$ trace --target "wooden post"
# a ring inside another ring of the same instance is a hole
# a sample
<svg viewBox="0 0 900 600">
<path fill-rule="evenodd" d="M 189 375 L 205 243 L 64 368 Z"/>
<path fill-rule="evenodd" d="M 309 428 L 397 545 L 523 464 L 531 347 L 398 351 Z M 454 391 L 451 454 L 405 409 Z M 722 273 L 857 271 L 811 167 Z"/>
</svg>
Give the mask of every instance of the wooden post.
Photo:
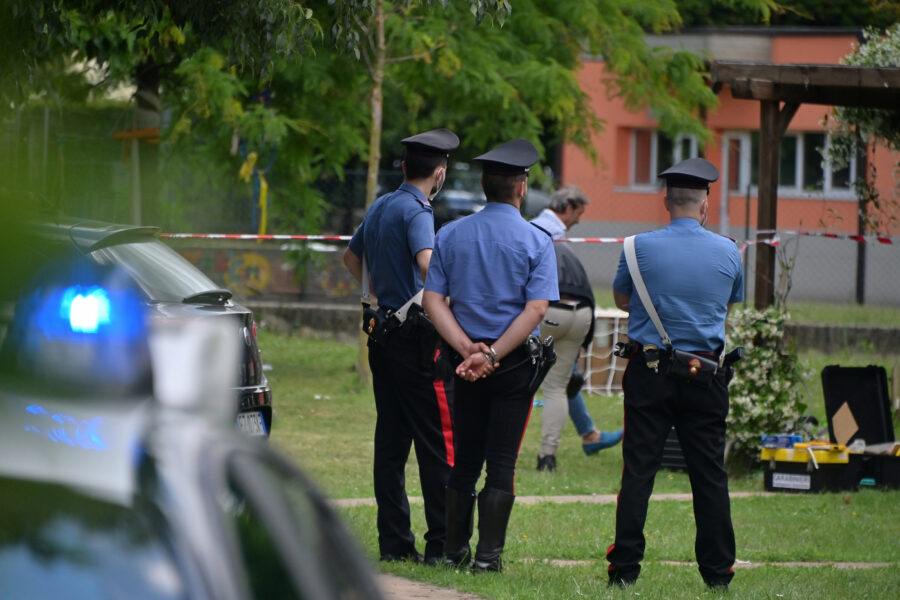
<svg viewBox="0 0 900 600">
<path fill-rule="evenodd" d="M 858 235 L 861 236 L 857 244 L 856 279 L 856 301 L 858 305 L 865 305 L 865 299 L 866 243 L 862 236 L 866 235 L 867 226 L 866 225 L 868 206 L 868 198 L 861 194 L 858 200 L 858 209 L 857 213 L 858 221 Z M 858 161 L 857 164 L 857 177 L 861 169 L 863 178 L 868 179 L 868 163 L 867 150 L 865 147 L 857 152 Z"/>
<path fill-rule="evenodd" d="M 774 231 L 777 227 L 777 192 L 779 177 L 780 144 L 785 130 L 799 107 L 799 102 L 786 102 L 783 109 L 779 109 L 779 102 L 775 100 L 763 100 L 760 104 L 761 108 L 760 129 L 757 231 L 764 230 Z M 754 304 L 757 309 L 764 309 L 774 303 L 775 265 L 776 248 L 764 243 L 757 244 L 755 290 L 755 300 Z M 757 234 L 757 240 L 773 236 L 772 233 Z"/>
<path fill-rule="evenodd" d="M 777 129 L 779 107 L 777 101 L 761 101 L 760 129 L 757 230 L 776 230 L 778 169 L 779 165 L 780 139 Z M 758 243 L 756 247 L 756 269 L 754 303 L 756 309 L 763 309 L 774 304 L 775 248 L 765 243 Z M 757 240 L 771 237 L 771 233 L 757 233 Z"/>
</svg>

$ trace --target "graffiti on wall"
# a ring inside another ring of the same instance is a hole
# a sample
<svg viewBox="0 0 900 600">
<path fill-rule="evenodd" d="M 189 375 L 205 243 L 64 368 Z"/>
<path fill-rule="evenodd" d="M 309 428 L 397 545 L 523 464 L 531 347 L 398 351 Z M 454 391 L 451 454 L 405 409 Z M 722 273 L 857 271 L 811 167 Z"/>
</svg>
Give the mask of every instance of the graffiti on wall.
<svg viewBox="0 0 900 600">
<path fill-rule="evenodd" d="M 209 248 L 188 247 L 178 245 L 175 249 L 219 285 L 228 289 L 243 298 L 278 298 L 291 297 L 295 299 L 303 297 L 311 299 L 350 299 L 359 293 L 359 287 L 343 266 L 339 252 L 324 253 L 309 267 L 304 281 L 299 280 L 291 264 L 285 261 L 283 251 L 278 247 L 253 249 L 243 247 L 225 248 L 221 247 Z"/>
</svg>

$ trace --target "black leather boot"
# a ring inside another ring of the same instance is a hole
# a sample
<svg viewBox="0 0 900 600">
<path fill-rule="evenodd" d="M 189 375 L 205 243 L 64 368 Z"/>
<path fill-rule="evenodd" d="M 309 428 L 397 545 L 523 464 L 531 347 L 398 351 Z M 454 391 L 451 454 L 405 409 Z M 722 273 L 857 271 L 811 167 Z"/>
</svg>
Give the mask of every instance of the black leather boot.
<svg viewBox="0 0 900 600">
<path fill-rule="evenodd" d="M 449 566 L 467 566 L 471 559 L 471 553 L 469 542 L 473 532 L 474 510 L 476 497 L 474 492 L 463 492 L 447 487 L 445 504 L 446 516 L 446 538 L 444 548 L 444 563 Z"/>
<path fill-rule="evenodd" d="M 478 505 L 479 521 L 478 526 L 479 538 L 472 568 L 474 572 L 502 571 L 502 563 L 501 556 L 504 546 L 508 522 L 515 498 L 513 494 L 492 488 L 484 488 L 478 496 Z"/>
</svg>

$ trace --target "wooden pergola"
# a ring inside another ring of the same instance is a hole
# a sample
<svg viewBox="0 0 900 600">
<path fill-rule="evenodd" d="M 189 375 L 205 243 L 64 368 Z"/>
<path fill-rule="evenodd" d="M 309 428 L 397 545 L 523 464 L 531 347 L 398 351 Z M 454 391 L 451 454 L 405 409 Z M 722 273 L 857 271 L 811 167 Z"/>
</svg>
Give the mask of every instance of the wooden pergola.
<svg viewBox="0 0 900 600">
<path fill-rule="evenodd" d="M 827 64 L 777 64 L 728 61 L 714 61 L 711 65 L 711 79 L 714 91 L 718 94 L 724 84 L 728 85 L 734 98 L 760 101 L 760 132 L 757 231 L 776 230 L 778 171 L 781 140 L 790 122 L 802 103 L 838 106 L 850 106 L 900 110 L 900 68 L 861 67 Z M 767 244 L 757 243 L 755 290 L 755 307 L 763 308 L 774 303 L 775 249 Z M 865 241 L 858 244 L 857 269 L 857 300 L 861 303 L 864 286 Z M 861 217 L 859 234 L 864 234 Z M 767 234 L 757 234 L 757 239 L 761 239 Z"/>
</svg>

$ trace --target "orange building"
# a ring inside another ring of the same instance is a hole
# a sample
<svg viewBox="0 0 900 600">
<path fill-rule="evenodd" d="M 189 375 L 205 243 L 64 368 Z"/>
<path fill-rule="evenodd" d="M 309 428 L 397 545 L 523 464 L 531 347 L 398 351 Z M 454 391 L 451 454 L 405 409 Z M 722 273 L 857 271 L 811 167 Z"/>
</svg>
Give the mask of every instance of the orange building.
<svg viewBox="0 0 900 600">
<path fill-rule="evenodd" d="M 585 59 L 578 76 L 596 114 L 607 122 L 605 130 L 593 137 L 599 159 L 596 165 L 574 145 L 563 147 L 560 162 L 562 183 L 579 185 L 591 200 L 584 217 L 584 221 L 652 224 L 668 222 L 656 174 L 676 161 L 700 155 L 714 163 L 722 173 L 718 184 L 712 187 L 708 228 L 741 238 L 746 227 L 756 229 L 756 192 L 760 107 L 757 101 L 733 99 L 727 85 L 718 93 L 719 106 L 704 117 L 713 139 L 704 149 L 692 135 L 670 139 L 657 130 L 657 123 L 650 111 L 628 112 L 620 99 L 608 98 L 603 79 L 609 77 L 601 60 Z M 851 187 L 860 167 L 856 163 L 839 171 L 823 160 L 817 149 L 830 143 L 823 124 L 832 107 L 803 104 L 792 119 L 781 146 L 777 221 L 779 229 L 801 229 L 847 233 L 857 233 L 857 199 Z M 702 52 L 714 60 L 737 60 L 767 63 L 837 63 L 859 43 L 858 30 L 811 28 L 699 28 L 676 35 L 649 36 L 648 43 Z M 881 147 L 867 156 L 878 172 L 876 186 L 883 198 L 893 198 L 895 156 Z"/>
</svg>

